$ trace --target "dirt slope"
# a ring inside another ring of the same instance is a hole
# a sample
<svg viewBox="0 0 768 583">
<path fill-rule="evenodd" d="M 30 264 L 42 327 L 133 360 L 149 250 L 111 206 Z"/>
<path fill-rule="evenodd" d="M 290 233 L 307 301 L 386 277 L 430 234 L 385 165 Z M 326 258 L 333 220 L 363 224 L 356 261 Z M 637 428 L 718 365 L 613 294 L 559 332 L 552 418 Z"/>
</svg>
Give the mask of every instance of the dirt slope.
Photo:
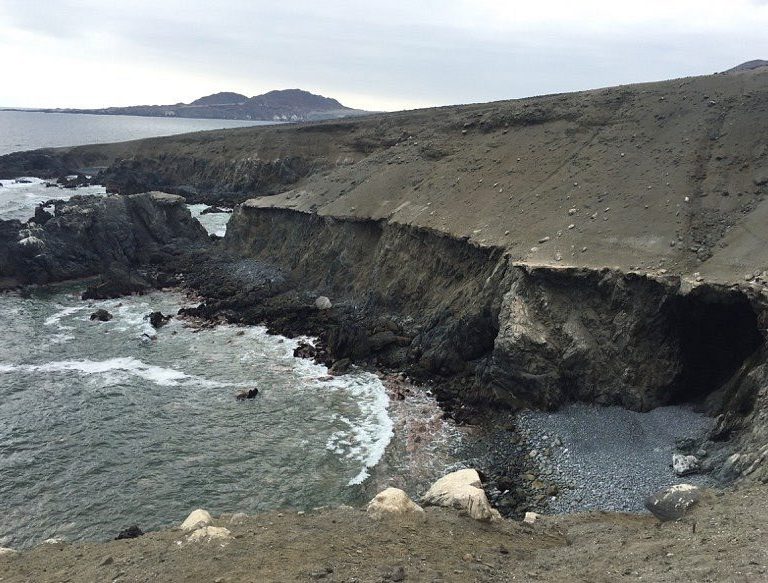
<svg viewBox="0 0 768 583">
<path fill-rule="evenodd" d="M 602 266 L 701 274 L 714 281 L 743 280 L 745 273 L 768 267 L 768 247 L 759 228 L 767 211 L 764 201 L 768 186 L 768 68 L 749 71 L 485 104 L 421 110 L 309 125 L 238 129 L 56 151 L 42 161 L 27 153 L 0 158 L 0 175 L 84 166 L 110 166 L 103 179 L 121 193 L 160 188 L 190 194 L 192 198 L 240 200 L 279 193 L 254 204 L 279 206 L 329 215 L 379 218 L 436 229 L 481 243 L 505 245 L 516 259 L 530 263 Z"/>
<path fill-rule="evenodd" d="M 258 583 L 295 581 L 362 582 L 508 582 L 512 581 L 607 582 L 630 580 L 661 582 L 759 582 L 768 579 L 765 525 L 765 487 L 735 491 L 709 500 L 690 517 L 681 522 L 661 525 L 650 516 L 597 513 L 546 518 L 532 526 L 507 521 L 485 525 L 449 510 L 429 509 L 424 522 L 375 522 L 357 509 L 320 510 L 301 515 L 288 511 L 252 517 L 233 527 L 226 516 L 218 523 L 229 528 L 235 538 L 227 543 L 187 543 L 181 531 L 157 532 L 138 539 L 105 543 L 43 545 L 27 552 L 0 557 L 0 577 L 4 583 L 91 582 L 97 581 Z"/>
</svg>

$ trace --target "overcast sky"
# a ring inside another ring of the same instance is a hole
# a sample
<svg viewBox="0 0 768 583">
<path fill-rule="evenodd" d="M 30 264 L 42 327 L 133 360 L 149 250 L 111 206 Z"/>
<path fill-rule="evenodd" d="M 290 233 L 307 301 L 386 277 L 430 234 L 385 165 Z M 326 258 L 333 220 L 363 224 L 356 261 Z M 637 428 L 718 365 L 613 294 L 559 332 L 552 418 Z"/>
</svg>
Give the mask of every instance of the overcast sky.
<svg viewBox="0 0 768 583">
<path fill-rule="evenodd" d="M 511 0 L 503 1 L 479 0 L 282 0 L 0 0 L 0 106 L 77 107 L 187 102 L 206 94 L 225 90 L 254 95 L 273 89 L 297 87 L 336 98 L 351 107 L 382 110 L 485 101 L 716 72 L 750 59 L 768 58 L 768 0 Z"/>
</svg>

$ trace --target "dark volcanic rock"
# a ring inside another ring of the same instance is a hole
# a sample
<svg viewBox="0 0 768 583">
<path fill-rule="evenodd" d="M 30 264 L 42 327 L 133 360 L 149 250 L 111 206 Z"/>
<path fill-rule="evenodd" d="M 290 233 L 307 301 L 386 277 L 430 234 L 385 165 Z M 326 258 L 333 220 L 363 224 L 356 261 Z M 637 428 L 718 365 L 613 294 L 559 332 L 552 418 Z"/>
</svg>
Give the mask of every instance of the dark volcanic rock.
<svg viewBox="0 0 768 583">
<path fill-rule="evenodd" d="M 88 286 L 82 296 L 82 300 L 97 299 L 111 299 L 132 294 L 142 294 L 151 289 L 152 285 L 143 277 L 134 271 L 126 269 L 119 265 L 113 265 L 102 275 L 97 283 Z"/>
<path fill-rule="evenodd" d="M 104 309 L 99 309 L 90 315 L 90 321 L 96 321 L 105 322 L 110 321 L 113 317 L 111 313 Z"/>
<path fill-rule="evenodd" d="M 115 540 L 131 539 L 140 537 L 145 534 L 136 524 L 121 531 L 115 538 Z"/>
<path fill-rule="evenodd" d="M 236 400 L 240 400 L 253 399 L 259 394 L 259 390 L 256 388 L 251 389 L 242 391 L 236 395 Z"/>
<path fill-rule="evenodd" d="M 158 329 L 165 325 L 172 319 L 172 315 L 164 315 L 158 311 L 150 313 L 149 318 L 150 324 L 156 329 Z"/>
<path fill-rule="evenodd" d="M 31 222 L 24 226 L 15 221 L 2 221 L 0 228 L 0 253 L 0 278 L 14 278 L 23 283 L 46 283 L 86 277 L 112 270 L 118 272 L 159 260 L 163 256 L 193 247 L 208 245 L 208 237 L 203 227 L 192 218 L 181 197 L 160 193 L 148 193 L 129 197 L 89 197 L 77 196 L 56 206 L 55 215 L 42 225 Z M 117 277 L 117 285 L 113 280 L 106 288 L 124 288 L 125 277 Z M 102 292 L 93 291 L 87 297 L 113 297 L 112 291 Z M 128 289 L 119 291 L 136 291 L 131 283 Z"/>
</svg>

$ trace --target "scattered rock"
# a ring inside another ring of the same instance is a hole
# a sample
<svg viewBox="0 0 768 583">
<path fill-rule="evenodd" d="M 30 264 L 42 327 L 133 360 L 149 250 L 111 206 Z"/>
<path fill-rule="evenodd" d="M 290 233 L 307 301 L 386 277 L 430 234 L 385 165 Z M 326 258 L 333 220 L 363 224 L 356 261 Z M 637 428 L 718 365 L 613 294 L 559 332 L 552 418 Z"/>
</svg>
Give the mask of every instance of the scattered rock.
<svg viewBox="0 0 768 583">
<path fill-rule="evenodd" d="M 534 524 L 539 519 L 541 515 L 535 512 L 526 512 L 524 518 L 523 517 L 523 522 L 527 524 Z"/>
<path fill-rule="evenodd" d="M 644 506 L 662 522 L 681 519 L 701 498 L 701 492 L 698 487 L 688 484 L 679 484 L 659 491 L 648 497 Z"/>
<path fill-rule="evenodd" d="M 137 538 L 145 534 L 137 525 L 133 525 L 119 532 L 115 539 L 116 540 L 130 539 Z"/>
<path fill-rule="evenodd" d="M 698 472 L 701 468 L 701 462 L 695 455 L 686 455 L 675 453 L 672 457 L 673 470 L 677 476 L 684 476 Z"/>
<path fill-rule="evenodd" d="M 98 309 L 90 315 L 90 320 L 93 321 L 107 322 L 113 319 L 113 315 L 105 309 Z"/>
<path fill-rule="evenodd" d="M 378 494 L 370 501 L 367 507 L 367 512 L 370 517 L 376 519 L 380 519 L 386 516 L 397 516 L 417 514 L 423 514 L 423 509 L 409 498 L 407 494 L 402 490 L 394 487 L 389 487 Z"/>
<path fill-rule="evenodd" d="M 114 560 L 112 556 L 107 556 L 100 561 L 100 566 L 108 566 L 114 563 Z"/>
<path fill-rule="evenodd" d="M 229 525 L 240 525 L 244 523 L 248 517 L 247 514 L 240 512 L 233 514 L 229 521 Z"/>
<path fill-rule="evenodd" d="M 208 526 L 212 523 L 212 517 L 209 512 L 203 509 L 197 509 L 191 513 L 181 525 L 180 528 L 185 531 L 188 532 Z"/>
<path fill-rule="evenodd" d="M 344 358 L 336 361 L 332 364 L 329 370 L 329 373 L 334 376 L 346 373 L 349 369 L 351 365 L 351 360 L 348 358 Z"/>
<path fill-rule="evenodd" d="M 473 518 L 477 520 L 491 520 L 500 518 L 499 512 L 492 508 L 483 489 L 479 475 L 475 469 L 463 469 L 445 476 L 436 481 L 422 499 L 423 505 L 430 505 L 454 508 L 465 511 Z"/>
</svg>

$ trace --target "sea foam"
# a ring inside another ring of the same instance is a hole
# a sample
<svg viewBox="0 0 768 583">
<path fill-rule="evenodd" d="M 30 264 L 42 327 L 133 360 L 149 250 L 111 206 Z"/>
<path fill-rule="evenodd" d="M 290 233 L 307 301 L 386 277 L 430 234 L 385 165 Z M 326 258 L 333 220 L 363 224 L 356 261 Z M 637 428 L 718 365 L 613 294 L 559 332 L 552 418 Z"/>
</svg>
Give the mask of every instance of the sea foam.
<svg viewBox="0 0 768 583">
<path fill-rule="evenodd" d="M 185 382 L 194 381 L 198 384 L 213 387 L 232 386 L 229 384 L 206 380 L 175 369 L 151 365 L 132 357 L 121 357 L 101 361 L 83 360 L 58 361 L 37 365 L 16 365 L 0 364 L 0 372 L 42 372 L 46 373 L 69 372 L 77 372 L 85 375 L 121 372 L 147 380 L 161 386 L 178 386 Z"/>
</svg>

